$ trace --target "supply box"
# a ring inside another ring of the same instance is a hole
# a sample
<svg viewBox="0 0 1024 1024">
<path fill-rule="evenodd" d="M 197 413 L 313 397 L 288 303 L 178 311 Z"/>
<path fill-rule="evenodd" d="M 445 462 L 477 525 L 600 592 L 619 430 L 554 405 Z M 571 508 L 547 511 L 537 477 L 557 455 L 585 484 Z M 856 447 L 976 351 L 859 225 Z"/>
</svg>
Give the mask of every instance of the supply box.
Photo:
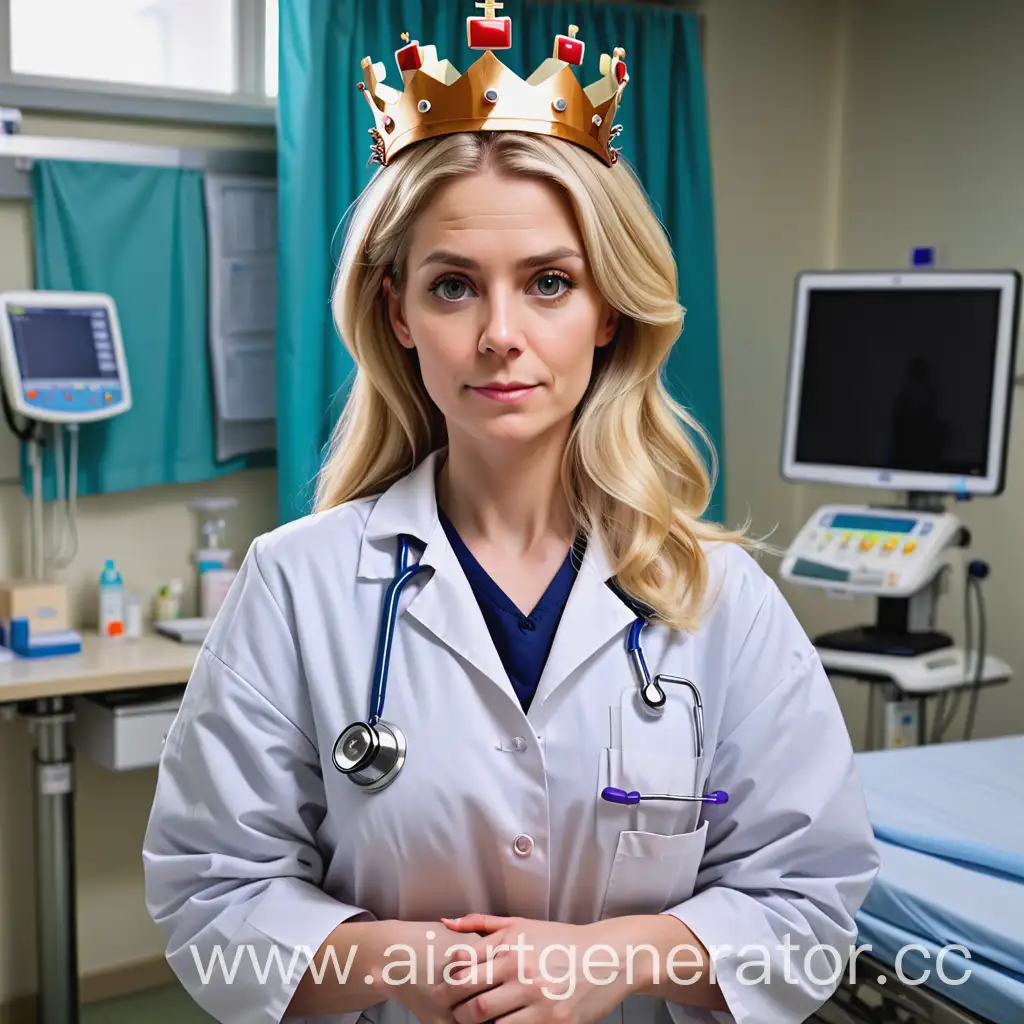
<svg viewBox="0 0 1024 1024">
<path fill-rule="evenodd" d="M 70 630 L 69 601 L 66 587 L 60 584 L 27 580 L 0 581 L 0 627 L 6 636 L 9 632 L 10 621 L 17 618 L 27 618 L 30 635 L 60 632 Z"/>
</svg>

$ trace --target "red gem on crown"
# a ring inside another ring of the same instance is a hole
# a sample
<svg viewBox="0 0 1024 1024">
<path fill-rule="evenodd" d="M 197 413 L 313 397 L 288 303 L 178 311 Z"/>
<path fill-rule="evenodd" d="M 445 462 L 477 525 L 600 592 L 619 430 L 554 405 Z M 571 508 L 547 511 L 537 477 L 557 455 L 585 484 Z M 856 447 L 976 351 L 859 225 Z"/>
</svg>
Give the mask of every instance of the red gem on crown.
<svg viewBox="0 0 1024 1024">
<path fill-rule="evenodd" d="M 512 32 L 511 17 L 496 17 L 496 10 L 502 9 L 504 5 L 493 0 L 486 0 L 486 2 L 477 2 L 476 7 L 484 9 L 484 16 L 471 16 L 467 18 L 467 38 L 470 49 L 510 49 L 512 45 Z"/>
<path fill-rule="evenodd" d="M 418 40 L 409 41 L 409 32 L 403 32 L 402 39 L 408 44 L 395 52 L 396 61 L 401 72 L 413 71 L 422 67 L 423 59 Z"/>
<path fill-rule="evenodd" d="M 577 38 L 578 29 L 577 25 L 569 25 L 568 35 L 556 35 L 555 42 L 554 57 L 571 65 L 582 65 L 584 56 L 585 46 L 584 42 Z"/>
</svg>

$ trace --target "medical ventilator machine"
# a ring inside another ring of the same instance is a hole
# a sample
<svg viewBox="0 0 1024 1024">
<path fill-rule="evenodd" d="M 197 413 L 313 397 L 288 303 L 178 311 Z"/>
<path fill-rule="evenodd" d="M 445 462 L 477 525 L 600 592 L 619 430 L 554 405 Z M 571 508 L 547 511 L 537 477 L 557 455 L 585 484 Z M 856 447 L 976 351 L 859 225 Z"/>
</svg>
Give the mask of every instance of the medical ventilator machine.
<svg viewBox="0 0 1024 1024">
<path fill-rule="evenodd" d="M 839 503 L 817 507 L 787 549 L 780 572 L 785 580 L 839 597 L 867 596 L 876 599 L 876 621 L 817 636 L 814 641 L 826 671 L 883 686 L 885 693 L 885 747 L 912 745 L 941 739 L 953 721 L 964 693 L 971 694 L 964 738 L 970 735 L 981 687 L 1010 679 L 1011 667 L 986 651 L 986 622 L 981 582 L 990 572 L 987 563 L 965 557 L 971 534 L 946 503 L 1002 493 L 1013 391 L 1020 282 L 1017 272 L 945 272 L 928 269 L 886 273 L 832 272 L 803 274 L 797 280 L 780 470 L 785 480 L 902 492 L 906 498 L 873 504 Z M 937 628 L 937 604 L 952 572 L 959 568 L 964 577 L 965 648 Z M 939 698 L 930 738 L 925 717 L 927 697 Z"/>
<path fill-rule="evenodd" d="M 38 614 L 21 616 L 20 623 L 32 632 L 36 625 L 46 625 L 45 613 L 54 603 L 45 594 L 60 589 L 44 582 L 47 568 L 67 568 L 77 552 L 77 517 L 78 428 L 122 414 L 131 408 L 131 391 L 116 306 L 108 294 L 27 291 L 0 293 L 0 396 L 7 425 L 25 445 L 32 472 L 31 561 L 32 583 L 18 589 L 20 603 L 35 606 Z M 64 630 L 40 630 L 36 636 L 8 639 L 9 645 L 25 655 L 65 653 L 80 647 L 80 639 L 66 625 Z M 53 444 L 56 481 L 53 539 L 54 550 L 46 552 L 43 509 L 43 446 Z M 69 458 L 65 469 L 65 430 L 68 436 Z"/>
</svg>

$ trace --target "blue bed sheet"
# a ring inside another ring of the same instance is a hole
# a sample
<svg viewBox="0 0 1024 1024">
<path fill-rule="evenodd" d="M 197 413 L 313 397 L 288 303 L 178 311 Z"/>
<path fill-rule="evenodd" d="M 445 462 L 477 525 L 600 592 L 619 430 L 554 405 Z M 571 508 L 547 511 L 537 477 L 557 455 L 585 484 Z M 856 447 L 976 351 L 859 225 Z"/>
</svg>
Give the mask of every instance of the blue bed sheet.
<svg viewBox="0 0 1024 1024">
<path fill-rule="evenodd" d="M 881 871 L 858 917 L 859 943 L 880 960 L 892 966 L 900 950 L 917 945 L 927 950 L 908 950 L 901 961 L 906 978 L 928 977 L 925 985 L 982 1018 L 1001 1024 L 1020 1024 L 1024 1019 L 1024 736 L 858 755 L 858 765 L 881 856 Z M 938 974 L 938 954 L 944 949 L 942 964 L 947 983 Z M 948 948 L 953 946 L 966 947 L 967 955 Z"/>
<path fill-rule="evenodd" d="M 1024 882 L 1024 736 L 956 743 L 938 744 L 917 748 L 859 754 L 858 766 L 867 796 L 875 835 L 891 843 L 963 863 L 975 869 L 998 871 Z"/>
</svg>

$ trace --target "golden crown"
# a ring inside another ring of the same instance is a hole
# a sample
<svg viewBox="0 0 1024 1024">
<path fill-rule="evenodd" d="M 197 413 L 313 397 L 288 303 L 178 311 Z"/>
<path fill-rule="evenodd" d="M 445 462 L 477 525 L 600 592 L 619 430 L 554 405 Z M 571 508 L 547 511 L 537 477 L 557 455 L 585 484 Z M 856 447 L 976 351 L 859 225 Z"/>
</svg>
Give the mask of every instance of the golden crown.
<svg viewBox="0 0 1024 1024">
<path fill-rule="evenodd" d="M 434 45 L 423 45 L 402 33 L 403 45 L 394 54 L 405 87 L 401 92 L 384 84 L 386 66 L 367 57 L 362 62 L 364 81 L 359 83 L 373 114 L 371 160 L 386 166 L 399 151 L 419 141 L 448 134 L 473 131 L 521 131 L 557 137 L 583 147 L 609 165 L 614 164 L 620 150 L 611 144 L 623 129 L 613 121 L 629 78 L 621 47 L 601 56 L 599 80 L 582 89 L 571 67 L 582 65 L 585 47 L 576 26 L 569 26 L 568 34 L 555 36 L 553 56 L 545 60 L 525 81 L 506 67 L 492 51 L 512 48 L 512 18 L 495 15 L 505 5 L 490 0 L 476 4 L 485 14 L 466 18 L 469 49 L 487 51 L 462 75 L 447 59 L 439 60 Z"/>
</svg>

